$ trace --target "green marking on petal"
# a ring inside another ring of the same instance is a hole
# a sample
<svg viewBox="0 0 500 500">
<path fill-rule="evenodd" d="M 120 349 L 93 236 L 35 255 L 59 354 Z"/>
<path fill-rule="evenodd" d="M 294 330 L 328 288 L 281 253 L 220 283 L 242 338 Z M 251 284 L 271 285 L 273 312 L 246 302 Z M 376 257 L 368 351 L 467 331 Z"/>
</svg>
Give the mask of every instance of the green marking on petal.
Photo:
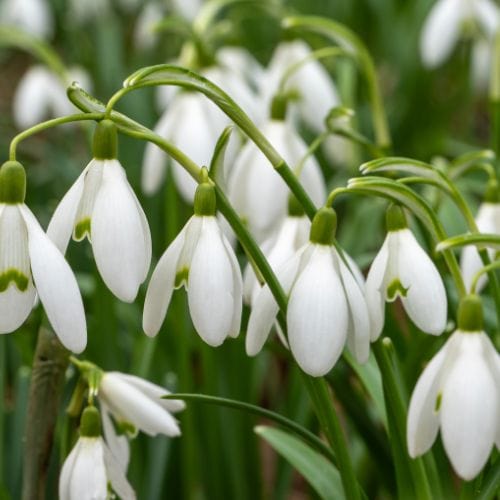
<svg viewBox="0 0 500 500">
<path fill-rule="evenodd" d="M 125 435 L 130 438 L 134 438 L 138 435 L 138 430 L 136 426 L 132 423 L 128 421 L 124 420 L 119 420 L 121 421 L 116 421 L 115 429 L 116 429 L 118 435 Z"/>
<path fill-rule="evenodd" d="M 435 406 L 434 410 L 436 413 L 439 412 L 441 406 L 442 400 L 442 393 L 439 393 L 437 396 L 435 404 Z"/>
<path fill-rule="evenodd" d="M 29 282 L 29 278 L 23 273 L 17 269 L 11 268 L 3 272 L 0 276 L 0 292 L 6 291 L 10 284 L 10 283 L 14 283 L 18 289 L 22 292 L 26 291 L 28 287 Z"/>
<path fill-rule="evenodd" d="M 178 271 L 176 275 L 175 280 L 174 287 L 177 288 L 182 287 L 183 283 L 187 283 L 189 274 L 189 269 L 188 267 L 184 267 Z"/>
<path fill-rule="evenodd" d="M 387 300 L 391 302 L 395 300 L 398 296 L 402 297 L 406 297 L 409 288 L 405 288 L 397 278 L 391 282 L 387 288 L 386 292 L 387 296 Z"/>
<path fill-rule="evenodd" d="M 74 241 L 81 241 L 87 236 L 90 240 L 91 221 L 90 216 L 79 221 L 75 226 L 73 236 Z"/>
</svg>

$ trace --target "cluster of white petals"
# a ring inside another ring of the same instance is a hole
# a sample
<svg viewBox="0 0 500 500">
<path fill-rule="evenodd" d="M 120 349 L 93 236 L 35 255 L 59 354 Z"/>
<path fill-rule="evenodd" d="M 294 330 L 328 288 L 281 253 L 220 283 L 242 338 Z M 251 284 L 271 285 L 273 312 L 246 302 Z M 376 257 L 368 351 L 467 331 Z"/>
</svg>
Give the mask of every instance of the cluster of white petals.
<svg viewBox="0 0 500 500">
<path fill-rule="evenodd" d="M 475 477 L 485 465 L 494 444 L 500 449 L 500 358 L 488 336 L 482 331 L 473 332 L 457 330 L 429 363 L 420 377 L 413 392 L 409 407 L 407 431 L 408 450 L 411 457 L 416 457 L 426 452 L 432 445 L 440 428 L 445 450 L 456 472 L 466 481 Z"/>
<path fill-rule="evenodd" d="M 164 320 L 174 289 L 184 285 L 187 290 L 189 311 L 195 328 L 204 341 L 213 346 L 219 346 L 228 336 L 235 337 L 239 334 L 242 308 L 242 280 L 240 268 L 233 250 L 221 229 L 215 216 L 203 216 L 193 215 L 161 257 L 153 273 L 148 287 L 144 306 L 143 329 L 150 337 L 157 334 Z"/>
<path fill-rule="evenodd" d="M 372 327 L 372 340 L 376 340 L 382 331 L 384 323 L 386 301 L 392 302 L 399 297 L 408 315 L 418 328 L 427 333 L 435 335 L 441 334 L 445 330 L 447 319 L 447 300 L 446 293 L 442 279 L 435 265 L 430 258 L 420 246 L 412 233 L 408 228 L 388 231 L 386 238 L 369 271 L 366 282 L 366 298 L 369 308 Z"/>
<path fill-rule="evenodd" d="M 50 8 L 50 3 L 46 0 L 3 0 L 0 4 L 0 24 L 8 26 L 14 26 L 23 30 L 37 37 L 43 38 L 47 38 L 51 36 L 54 28 L 54 22 L 53 15 Z"/>
<path fill-rule="evenodd" d="M 91 242 L 97 267 L 108 288 L 121 300 L 131 302 L 135 299 L 139 286 L 145 279 L 149 269 L 151 257 L 151 237 L 148 223 L 142 207 L 127 180 L 125 172 L 118 160 L 114 159 L 105 160 L 93 159 L 87 166 L 59 204 L 48 227 L 47 233 L 61 251 L 65 252 L 72 234 L 76 242 L 88 237 Z"/>
</svg>

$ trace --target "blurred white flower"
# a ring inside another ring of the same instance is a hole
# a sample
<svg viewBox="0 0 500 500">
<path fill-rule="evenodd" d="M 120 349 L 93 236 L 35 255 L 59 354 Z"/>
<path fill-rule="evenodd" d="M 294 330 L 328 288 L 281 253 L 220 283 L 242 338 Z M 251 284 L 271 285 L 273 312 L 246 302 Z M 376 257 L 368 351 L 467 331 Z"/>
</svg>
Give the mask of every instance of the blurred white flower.
<svg viewBox="0 0 500 500">
<path fill-rule="evenodd" d="M 115 458 L 100 435 L 99 412 L 93 407 L 87 407 L 84 411 L 80 431 L 81 436 L 64 462 L 59 479 L 59 500 L 106 500 L 110 498 L 109 483 L 113 490 L 122 500 L 134 500 L 136 496 L 132 488 L 128 482 L 120 465 Z"/>
<path fill-rule="evenodd" d="M 180 15 L 189 21 L 194 21 L 200 10 L 203 4 L 203 0 L 170 0 L 170 2 L 174 12 Z"/>
<path fill-rule="evenodd" d="M 275 234 L 271 236 L 261 244 L 261 248 L 274 272 L 286 261 L 291 257 L 309 240 L 310 220 L 304 215 L 288 215 L 283 221 Z M 253 303 L 261 288 L 251 264 L 247 264 L 244 274 L 243 286 L 245 302 L 250 305 Z"/>
<path fill-rule="evenodd" d="M 448 58 L 459 39 L 464 28 L 468 24 L 475 23 L 485 37 L 491 39 L 500 23 L 500 10 L 492 0 L 438 0 L 431 9 L 425 21 L 420 38 L 420 51 L 424 65 L 429 68 L 434 68 L 440 65 Z"/>
<path fill-rule="evenodd" d="M 47 233 L 61 251 L 65 252 L 72 234 L 74 240 L 81 241 L 87 236 L 91 242 L 97 268 L 108 288 L 121 300 L 131 302 L 135 299 L 140 285 L 146 278 L 151 260 L 151 237 L 148 223 L 143 210 L 133 190 L 127 180 L 125 171 L 116 158 L 93 158 L 61 201 L 55 211 L 49 225 Z M 104 121 L 97 126 L 105 126 Z"/>
<path fill-rule="evenodd" d="M 483 233 L 500 234 L 500 203 L 490 202 L 483 202 L 480 206 L 475 220 L 479 231 Z M 475 246 L 467 246 L 463 248 L 460 261 L 461 271 L 467 291 L 470 287 L 474 276 L 483 266 L 483 263 Z M 476 291 L 478 292 L 484 287 L 487 282 L 487 276 L 483 275 L 478 280 Z M 492 249 L 488 249 L 489 256 L 493 259 L 495 251 Z"/>
<path fill-rule="evenodd" d="M 76 109 L 66 96 L 66 88 L 72 81 L 78 81 L 85 90 L 91 91 L 91 82 L 87 72 L 81 68 L 75 67 L 69 69 L 66 83 L 62 81 L 59 77 L 46 67 L 41 65 L 34 65 L 24 74 L 17 87 L 13 98 L 12 109 L 15 124 L 20 128 L 28 128 L 50 117 L 55 117 L 70 114 Z"/>
<path fill-rule="evenodd" d="M 195 329 L 206 343 L 213 346 L 218 346 L 229 336 L 235 337 L 239 334 L 242 308 L 242 281 L 241 272 L 234 252 L 220 228 L 215 215 L 194 215 L 167 249 L 159 261 L 152 275 L 146 294 L 143 319 L 143 328 L 147 335 L 152 336 L 157 334 L 165 317 L 174 289 L 183 285 L 187 288 L 189 310 Z"/>
<path fill-rule="evenodd" d="M 363 363 L 369 358 L 370 325 L 363 287 L 357 280 L 357 275 L 346 265 L 345 254 L 341 256 L 333 244 L 314 242 L 314 220 L 311 231 L 311 241 L 300 249 L 276 271 L 276 275 L 288 297 L 287 315 L 288 341 L 292 354 L 303 371 L 313 376 L 322 376 L 329 372 L 340 356 L 347 340 L 358 362 Z M 251 356 L 256 355 L 262 348 L 268 336 L 279 309 L 267 283 L 261 290 L 254 301 L 248 324 L 246 342 L 246 353 Z"/>
<path fill-rule="evenodd" d="M 9 333 L 17 329 L 26 320 L 34 305 L 37 292 L 48 318 L 55 332 L 64 346 L 77 354 L 84 350 L 87 340 L 86 321 L 81 295 L 75 278 L 71 269 L 61 253 L 41 228 L 34 215 L 20 198 L 24 199 L 24 193 L 14 193 L 15 197 L 11 198 L 12 193 L 6 192 L 6 185 L 14 176 L 25 184 L 24 169 L 18 162 L 6 162 L 0 170 L 0 210 L 0 333 Z"/>
<path fill-rule="evenodd" d="M 260 88 L 265 77 L 265 71 L 261 64 L 254 58 L 252 54 L 242 47 L 232 46 L 226 46 L 219 49 L 216 54 L 217 60 L 221 66 L 229 68 L 235 73 L 246 80 L 255 91 Z"/>
<path fill-rule="evenodd" d="M 389 229 L 383 245 L 374 260 L 369 271 L 366 282 L 366 294 L 372 325 L 372 341 L 377 339 L 383 329 L 385 313 L 385 301 L 392 302 L 399 297 L 407 313 L 418 328 L 429 334 L 438 335 L 444 331 L 447 320 L 447 297 L 442 279 L 436 267 L 430 258 L 420 246 L 411 231 L 406 226 L 405 220 L 398 229 Z M 392 208 L 401 211 L 399 207 Z"/>
<path fill-rule="evenodd" d="M 54 21 L 49 2 L 45 0 L 3 0 L 0 4 L 0 25 L 15 26 L 35 36 L 42 38 L 48 38 L 52 35 L 54 28 Z"/>
<path fill-rule="evenodd" d="M 157 2 L 150 2 L 143 6 L 143 7 L 138 17 L 137 17 L 134 29 L 134 40 L 135 44 L 139 49 L 144 50 L 152 48 L 156 42 L 158 37 L 156 32 L 154 30 L 155 26 L 161 21 L 165 14 L 162 5 Z M 159 89 L 170 89 L 176 87 L 166 86 L 160 86 Z"/>
<path fill-rule="evenodd" d="M 470 480 L 478 474 L 485 464 L 494 444 L 500 449 L 500 359 L 491 341 L 483 331 L 465 331 L 457 330 L 429 363 L 420 377 L 412 394 L 408 414 L 407 437 L 409 454 L 413 458 L 423 454 L 431 447 L 440 428 L 445 450 L 457 474 L 465 480 Z"/>
<path fill-rule="evenodd" d="M 269 161 L 253 142 L 248 141 L 241 150 L 237 157 L 234 165 L 228 176 L 228 196 L 237 213 L 246 221 L 250 230 L 257 241 L 261 242 L 270 237 L 286 216 L 289 191 L 287 185 L 273 167 Z M 285 160 L 291 169 L 296 168 L 308 150 L 306 145 L 290 123 L 284 121 L 270 120 L 260 128 L 263 134 Z M 300 176 L 302 184 L 315 204 L 319 205 L 325 200 L 326 194 L 325 185 L 319 165 L 313 156 L 309 156 L 303 166 Z"/>
</svg>

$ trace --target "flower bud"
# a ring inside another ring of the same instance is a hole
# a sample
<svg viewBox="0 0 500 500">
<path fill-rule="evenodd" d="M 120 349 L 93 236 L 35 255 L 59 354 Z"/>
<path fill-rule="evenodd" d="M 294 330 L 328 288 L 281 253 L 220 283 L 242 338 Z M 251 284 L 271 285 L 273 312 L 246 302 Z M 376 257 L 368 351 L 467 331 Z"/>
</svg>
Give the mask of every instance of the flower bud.
<svg viewBox="0 0 500 500">
<path fill-rule="evenodd" d="M 93 155 L 95 159 L 115 159 L 117 156 L 117 129 L 115 124 L 111 120 L 105 119 L 97 124 L 94 134 L 93 141 Z"/>
<path fill-rule="evenodd" d="M 26 174 L 23 166 L 18 161 L 8 161 L 4 163 L 0 169 L 0 203 L 15 204 L 24 203 L 26 191 Z"/>
</svg>

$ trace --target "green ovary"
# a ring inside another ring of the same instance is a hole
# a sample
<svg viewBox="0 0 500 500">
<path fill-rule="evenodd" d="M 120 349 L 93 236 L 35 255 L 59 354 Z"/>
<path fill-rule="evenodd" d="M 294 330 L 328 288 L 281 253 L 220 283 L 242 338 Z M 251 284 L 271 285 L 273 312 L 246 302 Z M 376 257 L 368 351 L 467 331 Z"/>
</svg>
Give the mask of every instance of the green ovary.
<svg viewBox="0 0 500 500">
<path fill-rule="evenodd" d="M 26 291 L 28 287 L 29 282 L 29 278 L 23 273 L 17 269 L 11 268 L 6 270 L 0 274 L 0 292 L 6 291 L 9 286 L 11 282 L 15 284 L 18 289 L 22 292 Z"/>
</svg>

